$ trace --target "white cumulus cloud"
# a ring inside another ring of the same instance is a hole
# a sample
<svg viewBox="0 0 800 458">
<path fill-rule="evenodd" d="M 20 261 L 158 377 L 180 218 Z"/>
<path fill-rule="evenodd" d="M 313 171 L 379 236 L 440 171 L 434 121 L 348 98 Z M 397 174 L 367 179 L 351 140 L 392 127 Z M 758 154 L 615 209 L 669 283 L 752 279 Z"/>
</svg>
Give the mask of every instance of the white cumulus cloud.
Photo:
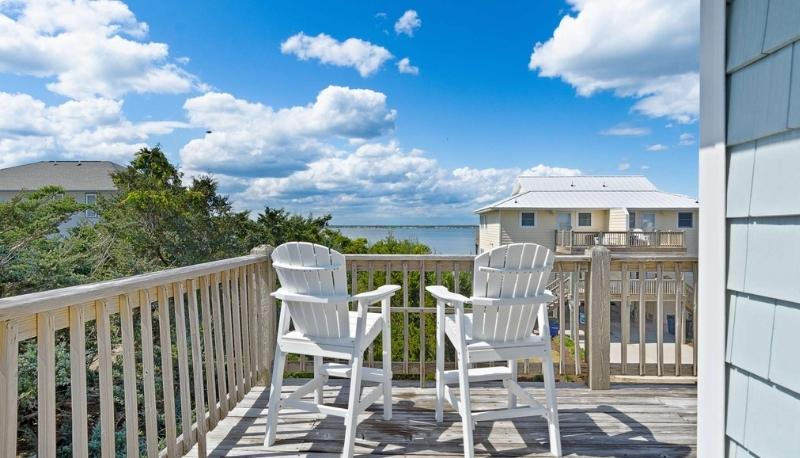
<svg viewBox="0 0 800 458">
<path fill-rule="evenodd" d="M 619 171 L 626 171 L 630 169 L 631 168 L 631 164 L 627 162 L 620 162 L 617 167 Z"/>
<path fill-rule="evenodd" d="M 693 134 L 689 133 L 682 133 L 679 137 L 679 145 L 683 146 L 687 146 L 691 145 L 695 143 L 695 137 Z"/>
<path fill-rule="evenodd" d="M 120 1 L 104 0 L 94 1 L 36 0 L 24 1 L 0 1 L 0 71 L 48 79 L 48 90 L 76 99 L 97 97 L 116 98 L 128 92 L 177 93 L 206 88 L 197 78 L 180 67 L 178 60 L 170 61 L 168 46 L 164 43 L 145 41 L 148 30 L 147 24 L 137 20 L 126 4 Z"/>
<path fill-rule="evenodd" d="M 411 64 L 410 59 L 406 57 L 407 58 L 403 58 L 397 62 L 397 67 L 399 72 L 404 74 L 419 75 L 419 68 Z"/>
<path fill-rule="evenodd" d="M 415 30 L 421 27 L 422 22 L 415 10 L 407 10 L 396 22 L 394 25 L 395 34 L 404 34 L 410 37 L 414 35 Z"/>
<path fill-rule="evenodd" d="M 580 95 L 589 96 L 599 91 L 609 90 L 621 97 L 629 97 L 636 100 L 632 110 L 651 117 L 666 117 L 681 123 L 696 121 L 699 110 L 699 85 L 698 62 L 699 34 L 699 2 L 695 0 L 567 0 L 573 7 L 572 13 L 564 16 L 550 39 L 543 43 L 536 43 L 528 66 L 544 77 L 557 77 L 573 86 Z"/>
<path fill-rule="evenodd" d="M 560 167 L 554 167 L 540 164 L 522 172 L 522 175 L 533 176 L 578 176 L 583 174 L 580 169 Z"/>
<path fill-rule="evenodd" d="M 625 124 L 620 124 L 604 130 L 600 132 L 601 135 L 608 136 L 644 136 L 650 134 L 651 130 L 649 128 L 632 126 Z"/>
<path fill-rule="evenodd" d="M 387 106 L 385 94 L 371 90 L 329 86 L 321 91 L 314 102 L 307 105 L 278 109 L 236 98 L 232 94 L 211 92 L 187 100 L 183 107 L 191 124 L 208 130 L 204 137 L 192 140 L 182 148 L 180 155 L 184 168 L 225 174 L 254 176 L 267 174 L 280 176 L 305 167 L 308 162 L 337 149 L 337 141 L 356 141 L 378 137 L 394 129 L 396 112 Z"/>
<path fill-rule="evenodd" d="M 662 144 L 651 144 L 653 145 L 649 145 L 646 149 L 648 151 L 655 152 L 659 152 L 667 150 L 668 148 L 666 145 Z"/>
<path fill-rule="evenodd" d="M 0 92 L 0 168 L 46 158 L 87 159 L 98 159 L 123 161 L 131 157 L 139 149 L 148 145 L 147 141 L 151 136 L 168 134 L 176 129 L 187 127 L 185 123 L 169 121 L 131 122 L 123 114 L 121 101 L 102 98 L 71 100 L 58 105 L 49 105 L 26 94 L 13 94 Z"/>
<path fill-rule="evenodd" d="M 341 42 L 324 33 L 320 33 L 316 36 L 309 36 L 301 32 L 290 37 L 281 44 L 281 53 L 294 55 L 301 60 L 317 59 L 322 63 L 343 67 L 351 67 L 356 69 L 363 78 L 375 74 L 385 62 L 394 56 L 385 48 L 357 38 L 349 38 Z"/>
</svg>

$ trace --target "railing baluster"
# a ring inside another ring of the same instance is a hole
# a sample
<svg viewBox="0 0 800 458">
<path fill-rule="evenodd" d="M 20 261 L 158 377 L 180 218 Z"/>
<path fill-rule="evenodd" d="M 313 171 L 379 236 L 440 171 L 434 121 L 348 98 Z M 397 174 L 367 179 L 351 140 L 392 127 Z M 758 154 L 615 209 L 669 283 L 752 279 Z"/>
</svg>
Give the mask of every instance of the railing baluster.
<svg viewBox="0 0 800 458">
<path fill-rule="evenodd" d="M 146 447 L 148 458 L 157 458 L 159 453 L 158 442 L 157 417 L 158 416 L 155 392 L 155 376 L 153 342 L 154 342 L 152 320 L 152 302 L 149 290 L 139 291 L 139 296 L 141 327 L 143 373 L 145 420 Z"/>
<path fill-rule="evenodd" d="M 697 303 L 698 297 L 698 292 L 697 288 L 698 284 L 698 267 L 697 263 L 693 263 L 692 270 L 692 286 L 693 298 L 692 302 L 693 312 L 692 316 L 693 332 L 692 336 L 693 356 L 692 364 L 693 368 L 693 376 L 697 376 L 698 348 L 698 312 L 699 312 Z"/>
<path fill-rule="evenodd" d="M 37 354 L 38 414 L 38 456 L 45 458 L 56 458 L 56 421 L 55 366 L 55 335 L 54 312 L 48 311 L 37 314 Z"/>
<path fill-rule="evenodd" d="M 639 299 L 638 303 L 639 319 L 639 368 L 640 376 L 645 375 L 646 367 L 646 304 L 644 298 L 646 282 L 645 277 L 644 263 L 639 263 Z"/>
<path fill-rule="evenodd" d="M 564 285 L 565 275 L 562 264 L 558 264 L 558 290 L 559 300 L 558 305 L 559 335 L 559 375 L 564 375 L 566 365 L 565 360 L 566 354 L 565 331 L 566 324 L 565 317 L 565 298 Z M 527 375 L 528 369 L 527 364 L 525 364 L 525 371 Z"/>
<path fill-rule="evenodd" d="M 418 309 L 419 321 L 420 349 L 419 356 L 419 369 L 420 387 L 424 387 L 425 375 L 425 342 L 425 316 L 424 312 L 425 302 L 425 261 L 421 259 L 419 266 L 420 266 L 419 287 L 419 311 Z"/>
<path fill-rule="evenodd" d="M 621 312 L 621 324 L 622 328 L 621 337 L 621 374 L 627 374 L 627 355 L 628 345 L 630 338 L 630 321 L 629 298 L 629 285 L 628 287 L 629 277 L 628 268 L 627 264 L 623 263 L 622 268 L 622 289 Z"/>
<path fill-rule="evenodd" d="M 408 310 L 409 306 L 409 281 L 408 264 L 405 260 L 403 263 L 403 282 L 402 286 L 403 298 L 403 343 L 404 341 L 403 350 L 403 369 L 405 374 L 409 374 L 409 314 Z"/>
<path fill-rule="evenodd" d="M 249 319 L 250 365 L 251 366 L 250 379 L 251 386 L 257 384 L 261 373 L 260 362 L 261 362 L 260 353 L 263 349 L 259 343 L 260 321 L 260 311 L 258 306 L 257 283 L 257 279 L 255 273 L 255 265 L 250 265 L 245 267 L 247 275 L 246 279 L 248 312 Z"/>
<path fill-rule="evenodd" d="M 138 419 L 136 362 L 132 310 L 129 296 L 125 294 L 118 297 L 123 351 L 123 381 L 125 404 L 126 446 L 126 456 L 139 456 Z"/>
<path fill-rule="evenodd" d="M 244 378 L 242 334 L 242 330 L 239 289 L 239 280 L 238 269 L 231 270 L 231 298 L 233 331 L 235 359 L 236 393 L 236 401 L 237 403 L 244 398 Z"/>
<path fill-rule="evenodd" d="M 188 305 L 191 346 L 194 386 L 195 411 L 197 426 L 197 435 L 196 442 L 198 446 L 198 457 L 206 457 L 206 419 L 204 399 L 202 356 L 200 342 L 200 332 L 198 315 L 197 290 L 198 284 L 196 279 L 190 279 L 189 284 L 190 288 Z"/>
<path fill-rule="evenodd" d="M 157 290 L 158 300 L 158 318 L 160 338 L 161 370 L 163 391 L 166 437 L 167 457 L 176 457 L 177 436 L 176 427 L 176 416 L 174 394 L 174 380 L 172 362 L 172 348 L 170 322 L 169 305 L 167 298 L 166 286 L 161 285 Z"/>
<path fill-rule="evenodd" d="M 663 362 L 664 358 L 663 351 L 663 289 L 663 270 L 662 263 L 658 262 L 657 265 L 656 290 L 657 298 L 656 324 L 657 346 L 657 376 L 663 376 Z"/>
<path fill-rule="evenodd" d="M 572 310 L 571 331 L 573 340 L 573 344 L 575 374 L 581 374 L 580 343 L 580 334 L 579 311 L 580 306 L 579 289 L 579 284 L 580 276 L 579 265 L 576 263 L 573 274 L 572 281 L 572 299 L 571 301 L 573 305 Z"/>
<path fill-rule="evenodd" d="M 88 426 L 86 373 L 85 310 L 82 305 L 74 305 L 69 307 L 70 349 L 70 373 L 72 420 L 72 454 L 76 457 L 88 457 Z"/>
<path fill-rule="evenodd" d="M 186 326 L 185 305 L 185 301 L 184 297 L 185 289 L 183 281 L 172 285 L 174 300 L 176 339 L 179 379 L 179 394 L 180 398 L 183 452 L 190 450 L 193 442 L 192 434 L 191 403 L 189 381 L 188 356 Z"/>
<path fill-rule="evenodd" d="M 222 331 L 222 317 L 220 297 L 220 275 L 216 273 L 209 277 L 211 281 L 212 303 L 211 302 L 214 340 L 214 347 L 216 363 L 217 390 L 219 402 L 219 420 L 227 416 L 229 404 L 228 391 L 229 389 L 226 383 L 225 372 L 225 351 L 223 342 L 224 338 Z"/>
<path fill-rule="evenodd" d="M 17 323 L 13 321 L 0 322 L 0 456 L 13 457 L 17 456 L 16 448 L 17 440 L 18 387 L 18 357 L 19 353 L 18 328 Z"/>
<path fill-rule="evenodd" d="M 250 335 L 250 321 L 249 304 L 247 286 L 247 273 L 244 267 L 238 268 L 238 282 L 239 294 L 238 292 L 240 319 L 242 331 L 241 337 L 243 350 L 242 357 L 243 372 L 244 376 L 243 381 L 243 390 L 245 393 L 250 391 L 251 385 L 251 358 Z"/>
<path fill-rule="evenodd" d="M 224 270 L 221 274 L 222 296 L 222 309 L 224 316 L 224 320 L 225 330 L 224 334 L 225 340 L 225 355 L 224 359 L 227 369 L 227 396 L 228 410 L 233 409 L 238 400 L 237 393 L 237 387 L 235 371 L 235 357 L 233 333 L 233 323 L 230 290 L 230 271 Z"/>
<path fill-rule="evenodd" d="M 683 328 L 683 309 L 681 294 L 682 289 L 681 284 L 682 275 L 679 263 L 676 263 L 675 276 L 675 298 L 674 335 L 675 349 L 674 353 L 675 357 L 675 376 L 681 376 L 682 354 L 682 348 L 683 340 L 682 336 Z"/>
<path fill-rule="evenodd" d="M 213 429 L 219 421 L 219 414 L 217 405 L 216 386 L 216 378 L 214 370 L 214 352 L 212 340 L 213 336 L 211 321 L 209 286 L 209 280 L 207 275 L 200 277 L 199 281 L 203 335 L 204 364 L 206 380 L 206 399 L 208 403 L 209 419 L 209 428 Z"/>
<path fill-rule="evenodd" d="M 367 269 L 368 275 L 368 282 L 367 291 L 372 291 L 374 288 L 374 269 L 373 262 L 369 260 Z M 368 351 L 367 364 L 368 367 L 374 367 L 374 340 L 368 347 Z"/>
<path fill-rule="evenodd" d="M 100 417 L 101 443 L 101 456 L 110 458 L 115 456 L 115 421 L 113 391 L 113 377 L 112 364 L 113 360 L 110 327 L 110 321 L 107 300 L 103 299 L 95 302 L 97 333 L 97 341 L 99 365 Z"/>
</svg>

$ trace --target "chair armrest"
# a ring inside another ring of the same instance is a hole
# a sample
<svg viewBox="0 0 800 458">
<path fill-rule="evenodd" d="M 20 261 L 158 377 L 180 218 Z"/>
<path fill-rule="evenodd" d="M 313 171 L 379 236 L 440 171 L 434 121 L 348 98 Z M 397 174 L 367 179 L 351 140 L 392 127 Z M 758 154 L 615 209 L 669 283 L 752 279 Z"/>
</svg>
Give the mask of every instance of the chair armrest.
<svg viewBox="0 0 800 458">
<path fill-rule="evenodd" d="M 451 292 L 445 287 L 440 285 L 426 287 L 426 290 L 435 298 L 442 301 L 449 303 L 462 303 L 460 304 L 468 303 L 470 299 L 460 294 Z"/>
<path fill-rule="evenodd" d="M 305 302 L 326 304 L 327 303 L 345 303 L 350 300 L 350 296 L 315 296 L 290 292 L 285 291 L 282 287 L 278 290 L 271 293 L 272 296 L 280 300 L 286 301 Z"/>
<path fill-rule="evenodd" d="M 357 294 L 351 297 L 351 301 L 358 301 L 359 303 L 363 303 L 368 306 L 380 301 L 391 296 L 400 289 L 400 285 L 383 285 L 372 291 Z"/>
</svg>

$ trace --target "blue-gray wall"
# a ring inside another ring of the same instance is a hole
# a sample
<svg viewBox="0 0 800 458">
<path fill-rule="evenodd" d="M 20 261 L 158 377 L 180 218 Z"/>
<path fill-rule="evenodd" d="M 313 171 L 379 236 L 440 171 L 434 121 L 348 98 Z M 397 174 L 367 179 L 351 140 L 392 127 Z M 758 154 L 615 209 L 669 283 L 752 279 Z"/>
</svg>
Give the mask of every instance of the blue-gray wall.
<svg viewBox="0 0 800 458">
<path fill-rule="evenodd" d="M 728 91 L 727 136 L 729 160 L 727 197 L 728 239 L 728 308 L 726 357 L 728 377 L 726 430 L 729 456 L 800 457 L 800 41 L 800 0 L 732 0 L 728 7 L 727 87 Z"/>
</svg>

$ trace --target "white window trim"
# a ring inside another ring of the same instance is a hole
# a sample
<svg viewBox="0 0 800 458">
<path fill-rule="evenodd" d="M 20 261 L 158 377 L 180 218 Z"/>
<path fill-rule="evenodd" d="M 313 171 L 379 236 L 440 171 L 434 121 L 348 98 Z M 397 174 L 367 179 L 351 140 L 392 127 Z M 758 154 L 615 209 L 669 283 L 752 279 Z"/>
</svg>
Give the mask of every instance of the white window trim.
<svg viewBox="0 0 800 458">
<path fill-rule="evenodd" d="M 676 227 L 679 229 L 694 229 L 694 223 L 695 219 L 694 212 L 690 211 L 679 211 L 678 213 L 677 211 L 677 216 Z M 681 227 L 680 224 L 680 216 L 682 213 L 685 214 L 690 214 L 691 216 L 691 225 L 687 227 Z"/>
<path fill-rule="evenodd" d="M 577 227 L 592 227 L 593 223 L 592 218 L 593 220 L 592 212 L 577 212 Z M 581 222 L 581 217 L 580 219 L 581 214 L 588 214 L 589 216 L 589 223 L 591 224 L 586 225 L 582 225 Z"/>
<path fill-rule="evenodd" d="M 533 229 L 537 227 L 537 221 L 538 219 L 537 212 L 533 211 L 521 211 L 520 214 L 520 227 L 524 229 Z M 533 214 L 534 216 L 534 223 L 532 226 L 528 225 L 523 225 L 523 214 Z"/>
<path fill-rule="evenodd" d="M 98 197 L 97 193 L 85 193 L 84 200 L 85 204 L 89 206 L 89 197 L 92 196 L 94 197 L 95 203 L 90 205 L 96 205 L 97 201 L 97 197 Z M 88 218 L 97 218 L 98 214 L 94 210 L 90 209 L 86 209 L 85 212 L 85 216 Z"/>
</svg>

